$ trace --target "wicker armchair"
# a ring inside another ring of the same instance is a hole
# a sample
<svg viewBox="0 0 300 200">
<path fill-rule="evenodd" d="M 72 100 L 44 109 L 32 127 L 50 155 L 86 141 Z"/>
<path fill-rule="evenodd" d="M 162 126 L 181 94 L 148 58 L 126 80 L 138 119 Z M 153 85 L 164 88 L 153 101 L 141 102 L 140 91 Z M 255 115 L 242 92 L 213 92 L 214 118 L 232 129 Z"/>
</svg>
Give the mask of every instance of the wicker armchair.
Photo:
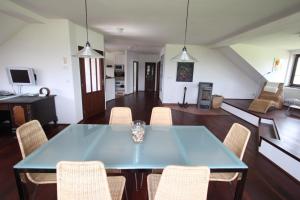
<svg viewBox="0 0 300 200">
<path fill-rule="evenodd" d="M 127 107 L 115 107 L 111 109 L 110 120 L 109 119 L 109 124 L 120 125 L 131 125 L 132 121 L 132 116 L 131 109 Z"/>
<path fill-rule="evenodd" d="M 47 137 L 40 124 L 38 120 L 34 120 L 24 124 L 18 128 L 17 127 L 16 133 L 21 152 L 22 156 L 23 159 L 27 157 L 29 155 L 35 150 L 44 144 L 48 141 Z M 36 187 L 35 187 L 33 195 L 32 195 L 34 200 L 34 198 L 37 190 L 37 186 L 41 184 L 55 184 L 56 182 L 56 174 L 52 173 L 26 173 L 26 177 L 21 175 L 23 183 L 24 182 L 26 182 L 26 178 L 31 182 L 35 184 Z"/>
<path fill-rule="evenodd" d="M 277 89 L 276 93 L 268 91 L 266 89 L 268 86 L 268 84 L 273 84 L 266 82 L 258 98 L 254 99 L 250 105 L 248 109 L 248 110 L 256 112 L 265 113 L 267 113 L 268 110 L 273 107 L 278 109 L 282 109 L 283 103 L 283 83 L 279 83 L 278 82 L 276 90 Z"/>
<path fill-rule="evenodd" d="M 58 200 L 89 200 L 93 199 L 112 200 L 121 200 L 122 198 L 126 180 L 124 176 L 119 176 L 107 177 L 105 169 L 103 163 L 98 161 L 80 162 L 76 162 L 62 161 L 57 164 L 57 192 Z"/>
<path fill-rule="evenodd" d="M 231 127 L 227 135 L 224 140 L 224 145 L 230 149 L 238 157 L 242 160 L 251 134 L 250 130 L 243 126 L 237 123 L 234 123 Z M 211 181 L 215 181 L 230 182 L 234 180 L 238 177 L 239 173 L 211 173 L 210 178 Z"/>
<path fill-rule="evenodd" d="M 207 194 L 208 188 L 210 171 L 208 167 L 194 167 L 172 166 L 168 166 L 163 171 L 162 175 L 154 174 L 150 174 L 147 178 L 148 190 L 148 194 L 149 200 L 181 200 L 185 199 L 192 200 L 204 200 L 207 198 Z"/>
<path fill-rule="evenodd" d="M 150 122 L 150 125 L 172 125 L 172 118 L 171 109 L 166 107 L 154 107 L 152 110 Z"/>
</svg>

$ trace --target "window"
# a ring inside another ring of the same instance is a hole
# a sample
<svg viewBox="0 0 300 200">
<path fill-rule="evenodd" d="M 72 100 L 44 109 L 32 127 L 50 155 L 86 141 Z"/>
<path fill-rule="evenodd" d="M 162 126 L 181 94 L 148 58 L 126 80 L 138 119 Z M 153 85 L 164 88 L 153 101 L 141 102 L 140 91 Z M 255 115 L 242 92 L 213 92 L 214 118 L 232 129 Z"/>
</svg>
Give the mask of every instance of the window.
<svg viewBox="0 0 300 200">
<path fill-rule="evenodd" d="M 86 58 L 84 59 L 85 65 L 85 69 L 86 93 L 101 91 L 101 78 L 100 63 L 100 59 L 94 59 L 96 58 L 90 59 L 91 58 Z"/>
<path fill-rule="evenodd" d="M 300 54 L 297 54 L 295 57 L 295 58 L 293 66 L 292 74 L 290 84 L 292 86 L 300 87 L 300 61 L 299 57 L 300 59 Z"/>
</svg>

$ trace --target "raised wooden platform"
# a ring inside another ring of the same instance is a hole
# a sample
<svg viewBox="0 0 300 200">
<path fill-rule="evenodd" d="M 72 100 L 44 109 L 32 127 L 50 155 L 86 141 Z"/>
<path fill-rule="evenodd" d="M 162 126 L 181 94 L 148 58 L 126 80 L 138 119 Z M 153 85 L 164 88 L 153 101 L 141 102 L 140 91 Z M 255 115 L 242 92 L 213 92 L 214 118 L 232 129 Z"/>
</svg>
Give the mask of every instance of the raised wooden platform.
<svg viewBox="0 0 300 200">
<path fill-rule="evenodd" d="M 177 104 L 163 104 L 164 107 L 168 107 L 172 109 L 173 110 L 179 111 L 192 114 L 199 115 L 204 115 L 209 116 L 213 115 L 218 116 L 230 115 L 231 114 L 227 112 L 220 108 L 218 109 L 200 109 L 194 104 L 192 104 L 185 108 L 183 107 L 181 107 Z"/>
<path fill-rule="evenodd" d="M 224 102 L 225 103 L 256 116 L 262 119 L 268 119 L 273 121 L 276 130 L 272 130 L 271 125 L 265 124 L 260 123 L 259 128 L 259 135 L 270 144 L 274 145 L 300 162 L 300 118 L 294 116 L 287 115 L 287 106 L 280 110 L 275 109 L 271 110 L 265 114 L 249 111 L 248 108 L 252 100 L 225 99 Z M 279 139 L 277 136 L 278 133 Z"/>
</svg>

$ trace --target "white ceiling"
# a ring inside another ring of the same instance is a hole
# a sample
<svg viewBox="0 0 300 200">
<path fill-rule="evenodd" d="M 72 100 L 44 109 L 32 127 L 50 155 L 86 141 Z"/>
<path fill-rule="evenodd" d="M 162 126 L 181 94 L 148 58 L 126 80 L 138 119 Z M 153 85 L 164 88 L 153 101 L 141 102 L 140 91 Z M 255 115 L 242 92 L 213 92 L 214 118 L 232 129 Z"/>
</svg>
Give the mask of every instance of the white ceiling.
<svg viewBox="0 0 300 200">
<path fill-rule="evenodd" d="M 91 28 L 104 33 L 107 47 L 112 50 L 130 49 L 131 50 L 145 52 L 159 52 L 159 50 L 165 43 L 182 43 L 184 35 L 185 8 L 187 0 L 88 0 L 89 24 Z M 300 11 L 300 0 L 190 0 L 190 16 L 188 36 L 188 44 L 212 45 L 239 34 L 281 18 Z M 14 2 L 42 16 L 52 18 L 67 18 L 78 24 L 84 25 L 84 0 L 51 0 L 47 1 L 43 0 L 11 0 Z M 119 28 L 124 28 L 124 32 L 120 33 Z"/>
</svg>

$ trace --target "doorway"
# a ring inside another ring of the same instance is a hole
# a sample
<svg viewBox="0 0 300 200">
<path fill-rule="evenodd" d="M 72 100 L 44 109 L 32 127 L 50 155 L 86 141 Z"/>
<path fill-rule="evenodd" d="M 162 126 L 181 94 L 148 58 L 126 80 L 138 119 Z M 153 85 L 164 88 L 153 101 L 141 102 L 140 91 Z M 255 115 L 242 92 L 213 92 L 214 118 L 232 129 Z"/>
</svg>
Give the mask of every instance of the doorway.
<svg viewBox="0 0 300 200">
<path fill-rule="evenodd" d="M 79 58 L 80 68 L 81 83 L 82 99 L 83 114 L 84 120 L 101 113 L 105 112 L 105 103 L 104 72 L 104 68 L 103 59 L 97 58 Z M 96 51 L 102 55 L 103 55 L 103 51 Z M 79 50 L 83 48 L 79 47 Z"/>
<path fill-rule="evenodd" d="M 160 91 L 160 64 L 161 66 L 160 62 L 161 64 L 160 60 L 157 64 L 157 69 L 156 84 L 156 91 L 160 92 L 158 91 Z"/>
<path fill-rule="evenodd" d="M 156 63 L 154 63 L 146 62 L 145 65 L 145 91 L 155 91 L 155 75 Z"/>
<path fill-rule="evenodd" d="M 138 72 L 139 72 L 138 68 L 139 64 L 138 61 L 133 61 L 133 92 L 137 92 L 138 90 Z"/>
</svg>

